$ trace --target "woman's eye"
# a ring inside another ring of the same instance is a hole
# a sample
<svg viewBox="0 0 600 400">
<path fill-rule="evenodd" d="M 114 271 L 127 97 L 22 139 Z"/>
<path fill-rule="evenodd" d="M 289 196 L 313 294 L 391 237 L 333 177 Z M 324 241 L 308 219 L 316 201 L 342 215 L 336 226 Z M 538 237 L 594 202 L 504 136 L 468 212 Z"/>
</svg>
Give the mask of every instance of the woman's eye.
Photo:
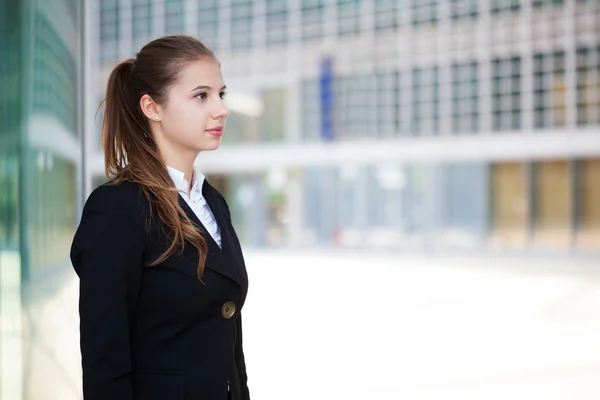
<svg viewBox="0 0 600 400">
<path fill-rule="evenodd" d="M 205 92 L 204 92 L 197 94 L 195 97 L 202 100 L 206 99 L 207 95 Z"/>
<path fill-rule="evenodd" d="M 227 93 L 225 92 L 220 92 L 220 98 L 223 99 L 226 97 Z"/>
</svg>

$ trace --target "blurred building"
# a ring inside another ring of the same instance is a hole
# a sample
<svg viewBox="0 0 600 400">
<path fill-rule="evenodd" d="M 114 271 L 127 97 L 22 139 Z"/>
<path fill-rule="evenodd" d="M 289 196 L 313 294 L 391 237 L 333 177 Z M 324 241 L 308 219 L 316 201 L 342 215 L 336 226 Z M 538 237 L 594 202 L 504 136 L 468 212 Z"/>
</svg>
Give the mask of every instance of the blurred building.
<svg viewBox="0 0 600 400">
<path fill-rule="evenodd" d="M 80 399 L 80 363 L 77 330 L 77 302 L 63 300 L 74 275 L 69 258 L 69 252 L 85 193 L 82 186 L 84 160 L 82 126 L 82 8 L 80 2 L 70 0 L 36 1 L 7 0 L 0 2 L 0 119 L 0 399 Z"/>
<path fill-rule="evenodd" d="M 143 44 L 160 35 L 184 33 L 198 36 L 216 51 L 223 65 L 232 113 L 221 150 L 199 156 L 198 165 L 229 199 L 242 240 L 251 245 L 335 246 L 404 249 L 519 249 L 566 252 L 600 250 L 600 3 L 596 0 L 395 0 L 201 0 L 98 0 L 91 11 L 94 54 L 90 96 L 97 105 L 102 100 L 106 79 L 115 61 L 134 55 Z M 90 169 L 98 185 L 104 167 L 99 144 Z"/>
</svg>

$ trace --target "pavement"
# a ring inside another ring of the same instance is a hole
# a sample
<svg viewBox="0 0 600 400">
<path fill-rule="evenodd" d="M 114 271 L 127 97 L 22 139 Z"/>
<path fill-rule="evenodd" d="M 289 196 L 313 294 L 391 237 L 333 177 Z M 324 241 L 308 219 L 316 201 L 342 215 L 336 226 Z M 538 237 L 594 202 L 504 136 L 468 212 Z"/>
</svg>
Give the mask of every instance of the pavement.
<svg viewBox="0 0 600 400">
<path fill-rule="evenodd" d="M 250 280 L 250 290 L 244 311 L 244 338 L 250 389 L 254 400 L 359 400 L 384 399 L 423 400 L 436 399 L 585 400 L 600 399 L 600 260 L 564 257 L 508 257 L 493 255 L 440 255 L 357 253 L 289 250 L 269 251 L 248 250 L 246 256 Z M 67 273 L 59 285 L 39 296 L 30 295 L 23 312 L 24 338 L 24 392 L 26 400 L 80 400 L 80 380 L 77 307 L 78 283 L 75 274 Z"/>
</svg>

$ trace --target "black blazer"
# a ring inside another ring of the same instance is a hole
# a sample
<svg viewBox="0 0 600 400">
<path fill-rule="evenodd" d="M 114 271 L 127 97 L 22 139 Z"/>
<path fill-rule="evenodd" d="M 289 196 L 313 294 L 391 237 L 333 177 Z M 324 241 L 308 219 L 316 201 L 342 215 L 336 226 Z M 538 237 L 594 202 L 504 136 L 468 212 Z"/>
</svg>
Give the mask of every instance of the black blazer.
<svg viewBox="0 0 600 400">
<path fill-rule="evenodd" d="M 151 217 L 151 208 L 140 187 L 134 183 L 106 184 L 94 190 L 84 206 L 83 215 L 71 247 L 71 262 L 80 279 L 80 295 L 79 306 L 84 399 L 89 400 L 228 400 L 249 400 L 249 395 L 242 343 L 242 326 L 241 311 L 246 298 L 248 281 L 244 260 L 238 239 L 232 226 L 228 207 L 222 196 L 206 181 L 202 190 L 221 230 L 222 251 L 209 234 L 204 234 L 209 246 L 204 276 L 201 283 L 197 277 L 198 251 L 189 243 L 159 265 L 149 267 L 149 263 L 157 259 L 171 242 L 160 229 L 155 213 Z M 206 232 L 196 215 L 179 195 L 181 205 L 192 221 Z"/>
</svg>

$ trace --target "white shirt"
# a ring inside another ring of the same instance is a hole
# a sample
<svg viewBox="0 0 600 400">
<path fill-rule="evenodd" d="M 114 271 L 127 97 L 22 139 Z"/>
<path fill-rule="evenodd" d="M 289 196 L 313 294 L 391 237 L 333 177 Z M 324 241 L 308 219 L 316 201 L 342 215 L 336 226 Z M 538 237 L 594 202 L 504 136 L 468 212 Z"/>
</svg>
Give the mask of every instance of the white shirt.
<svg viewBox="0 0 600 400">
<path fill-rule="evenodd" d="M 169 174 L 181 196 L 190 207 L 212 237 L 219 247 L 221 247 L 221 239 L 220 230 L 215 218 L 206 201 L 202 194 L 202 189 L 205 179 L 204 175 L 194 169 L 192 179 L 192 187 L 189 196 L 188 193 L 189 184 L 185 178 L 185 174 L 177 169 L 167 166 Z"/>
</svg>

